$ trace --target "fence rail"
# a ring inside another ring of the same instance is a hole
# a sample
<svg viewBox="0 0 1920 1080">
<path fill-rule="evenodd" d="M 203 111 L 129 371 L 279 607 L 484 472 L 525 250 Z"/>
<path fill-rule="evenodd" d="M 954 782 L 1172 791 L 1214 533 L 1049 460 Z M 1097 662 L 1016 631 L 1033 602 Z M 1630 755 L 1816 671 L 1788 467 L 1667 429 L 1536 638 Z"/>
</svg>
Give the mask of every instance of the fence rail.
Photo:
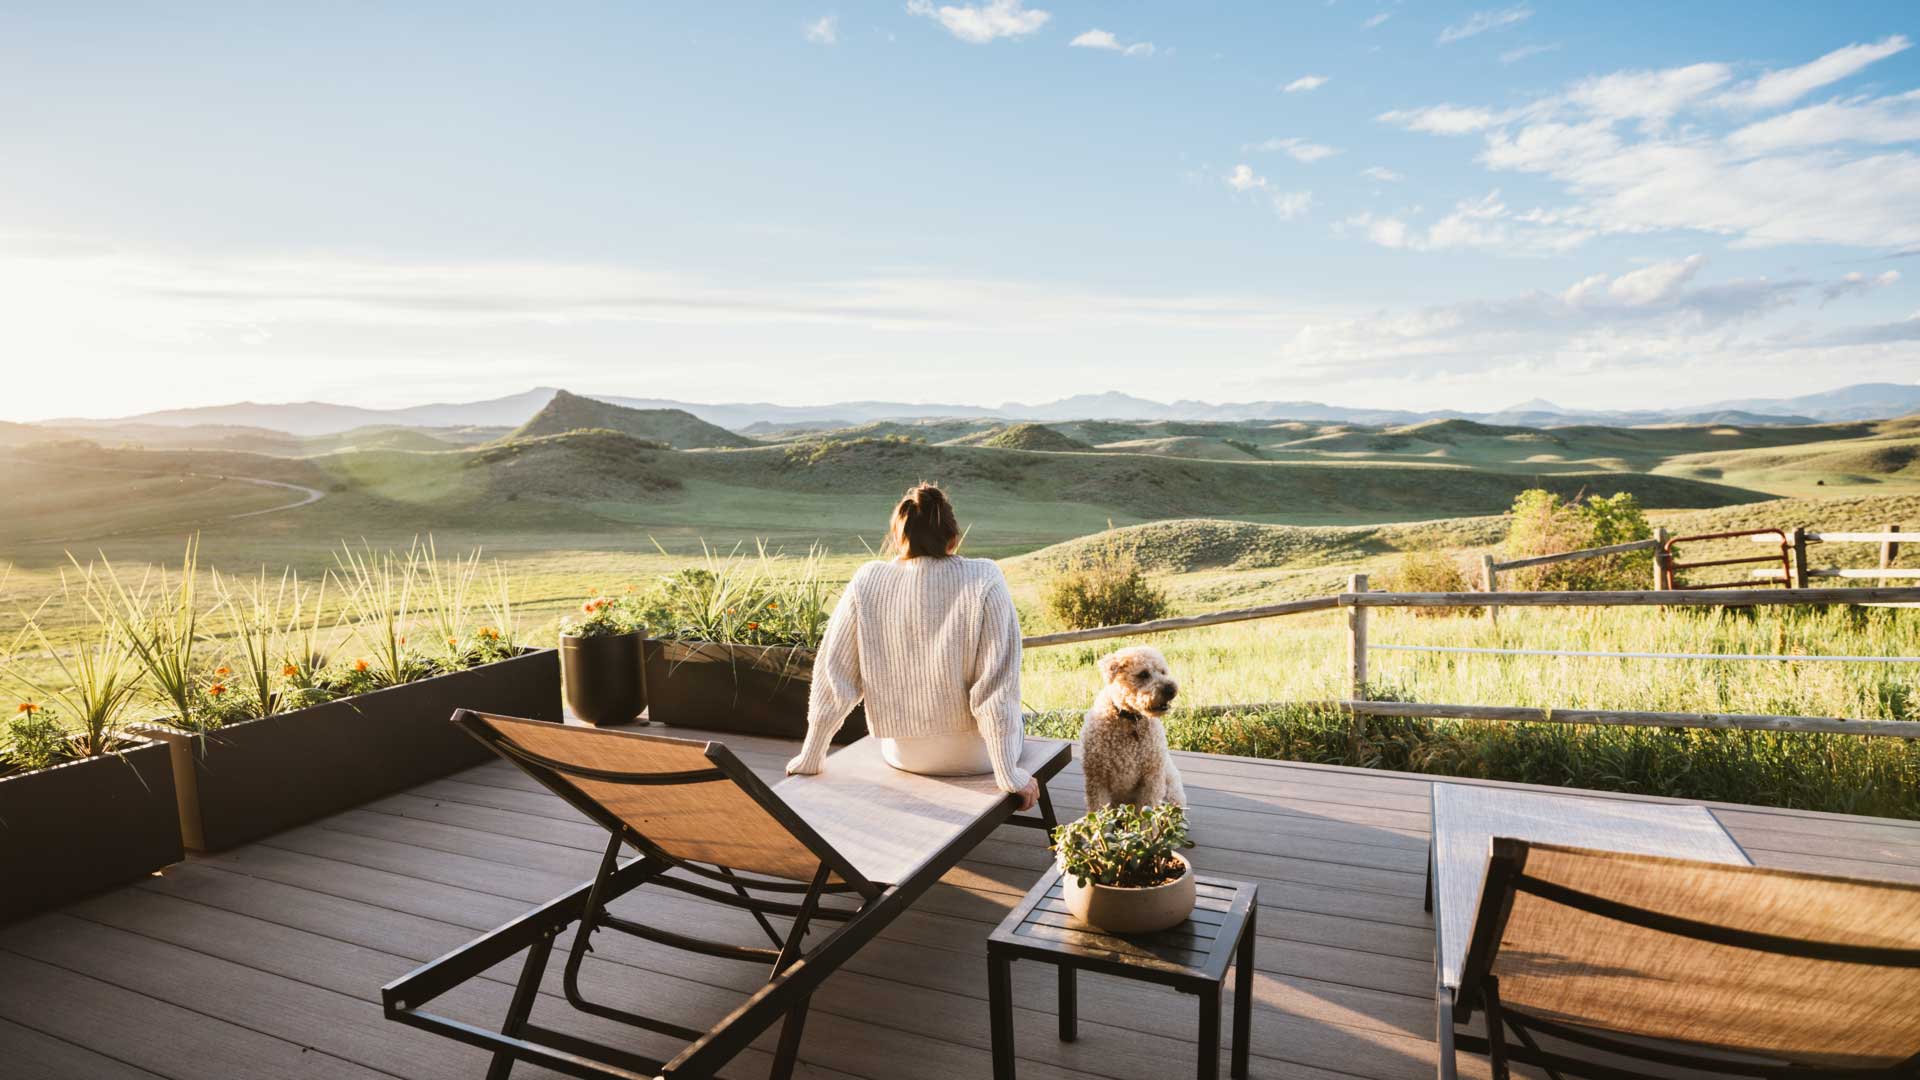
<svg viewBox="0 0 1920 1080">
<path fill-rule="evenodd" d="M 1920 663 L 1920 658 L 1898 657 L 1650 653 L 1461 648 L 1437 646 L 1368 645 L 1369 613 L 1376 608 L 1469 608 L 1487 605 L 1490 596 L 1481 592 L 1374 592 L 1367 589 L 1367 575 L 1351 575 L 1348 591 L 1329 596 L 1199 615 L 1030 636 L 1022 641 L 1026 648 L 1048 647 L 1331 610 L 1344 610 L 1347 624 L 1347 698 L 1327 704 L 1360 715 L 1581 724 L 1724 729 L 1920 738 L 1920 722 L 1792 716 L 1523 707 L 1367 701 L 1368 652 L 1381 650 L 1562 656 L 1595 656 L 1624 659 L 1753 660 L 1896 663 Z M 1536 607 L 1747 607 L 1845 604 L 1852 605 L 1920 604 L 1920 587 L 1853 587 L 1849 588 L 1803 588 L 1521 592 L 1497 593 L 1501 606 Z M 1277 707 L 1280 703 L 1261 705 L 1201 705 L 1187 710 L 1203 715 Z"/>
</svg>

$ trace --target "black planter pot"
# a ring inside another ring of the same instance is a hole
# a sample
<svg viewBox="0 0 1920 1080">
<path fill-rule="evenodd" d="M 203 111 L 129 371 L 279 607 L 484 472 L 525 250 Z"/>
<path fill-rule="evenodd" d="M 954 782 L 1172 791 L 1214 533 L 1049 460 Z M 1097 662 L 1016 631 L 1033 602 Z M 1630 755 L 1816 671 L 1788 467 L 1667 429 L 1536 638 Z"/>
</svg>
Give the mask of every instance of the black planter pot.
<svg viewBox="0 0 1920 1080">
<path fill-rule="evenodd" d="M 0 921 L 9 920 L 141 877 L 184 858 L 175 805 L 175 785 L 166 745 L 142 740 L 123 752 L 0 777 L 0 897 Z"/>
<path fill-rule="evenodd" d="M 636 633 L 583 637 L 562 636 L 558 647 L 566 705 L 574 716 L 595 726 L 614 726 L 632 723 L 648 705 L 642 659 L 644 634 Z"/>
<path fill-rule="evenodd" d="M 562 718 L 557 651 L 533 650 L 511 659 L 195 735 L 143 724 L 141 733 L 170 743 L 180 836 L 191 850 L 220 851 L 493 760 L 494 754 L 449 720 L 457 708 L 556 722 Z"/>
<path fill-rule="evenodd" d="M 665 724 L 793 739 L 805 737 L 814 651 L 810 649 L 659 640 L 646 643 L 645 666 L 650 718 Z M 863 708 L 856 707 L 834 738 L 835 743 L 852 742 L 868 733 Z"/>
</svg>

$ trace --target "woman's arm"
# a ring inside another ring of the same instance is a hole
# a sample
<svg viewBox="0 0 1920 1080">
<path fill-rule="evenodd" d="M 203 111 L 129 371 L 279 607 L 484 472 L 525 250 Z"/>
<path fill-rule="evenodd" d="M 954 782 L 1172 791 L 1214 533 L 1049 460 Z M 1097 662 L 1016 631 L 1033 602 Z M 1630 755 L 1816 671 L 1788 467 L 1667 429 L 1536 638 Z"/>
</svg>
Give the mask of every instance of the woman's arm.
<svg viewBox="0 0 1920 1080">
<path fill-rule="evenodd" d="M 815 659 L 809 696 L 808 728 L 801 752 L 786 765 L 786 774 L 816 774 L 822 767 L 832 739 L 863 695 L 858 649 L 858 620 L 855 582 L 850 581 L 842 594 L 832 615 Z"/>
<path fill-rule="evenodd" d="M 1033 780 L 1030 774 L 1019 768 L 1018 752 L 1023 725 L 1020 685 L 1022 638 L 1017 613 L 1003 575 L 995 566 L 982 600 L 981 623 L 972 681 L 969 687 L 970 708 L 989 753 L 998 786 L 1011 793 L 1022 793 Z"/>
</svg>

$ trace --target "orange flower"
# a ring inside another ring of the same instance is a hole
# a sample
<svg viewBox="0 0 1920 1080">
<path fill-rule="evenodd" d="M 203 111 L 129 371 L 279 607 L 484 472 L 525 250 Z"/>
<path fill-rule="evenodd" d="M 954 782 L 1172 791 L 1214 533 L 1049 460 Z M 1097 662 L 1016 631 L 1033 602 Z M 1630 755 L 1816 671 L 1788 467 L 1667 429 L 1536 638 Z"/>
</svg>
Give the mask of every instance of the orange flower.
<svg viewBox="0 0 1920 1080">
<path fill-rule="evenodd" d="M 226 687 L 220 683 L 215 683 L 208 688 L 208 692 L 210 696 L 218 697 L 226 691 Z"/>
<path fill-rule="evenodd" d="M 450 636 L 446 638 L 446 644 L 449 646 L 457 646 L 457 638 Z"/>
<path fill-rule="evenodd" d="M 632 593 L 636 591 L 636 586 L 632 584 L 626 584 L 624 591 L 627 593 Z"/>
<path fill-rule="evenodd" d="M 401 645 L 407 645 L 407 639 L 405 636 L 401 636 L 397 639 L 397 643 Z"/>
<path fill-rule="evenodd" d="M 760 624 L 757 622 L 749 622 L 746 628 L 749 630 L 757 630 Z"/>
<path fill-rule="evenodd" d="M 768 605 L 769 610 L 776 610 L 779 608 L 779 604 L 776 602 L 770 602 Z"/>
<path fill-rule="evenodd" d="M 598 596 L 600 591 L 596 586 L 588 590 L 588 596 Z"/>
<path fill-rule="evenodd" d="M 29 701 L 19 703 L 16 711 L 22 713 L 31 714 L 40 710 L 41 706 Z"/>
<path fill-rule="evenodd" d="M 357 672 L 366 672 L 369 668 L 368 662 L 363 659 L 356 659 L 354 663 L 354 670 Z"/>
<path fill-rule="evenodd" d="M 230 667 L 224 665 L 216 668 L 215 672 L 216 676 L 224 677 L 230 675 L 231 671 Z"/>
<path fill-rule="evenodd" d="M 283 676 L 291 678 L 296 676 L 300 673 L 298 667 L 290 663 L 283 666 Z"/>
</svg>

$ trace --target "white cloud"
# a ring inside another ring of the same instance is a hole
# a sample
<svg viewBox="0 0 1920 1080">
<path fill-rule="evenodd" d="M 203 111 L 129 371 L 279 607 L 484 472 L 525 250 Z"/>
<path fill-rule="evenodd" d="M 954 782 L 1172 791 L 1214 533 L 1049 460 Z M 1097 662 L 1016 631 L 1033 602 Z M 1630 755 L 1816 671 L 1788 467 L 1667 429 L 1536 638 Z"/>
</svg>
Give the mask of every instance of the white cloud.
<svg viewBox="0 0 1920 1080">
<path fill-rule="evenodd" d="M 1515 214 L 1502 200 L 1497 189 L 1482 197 L 1459 201 L 1451 212 L 1422 228 L 1397 216 L 1377 216 L 1369 212 L 1351 216 L 1335 227 L 1338 234 L 1356 230 L 1368 241 L 1386 248 L 1415 251 L 1484 250 L 1507 255 L 1538 256 L 1564 253 L 1591 239 L 1592 231 L 1563 220 L 1557 215 L 1538 210 Z"/>
<path fill-rule="evenodd" d="M 1226 185 L 1238 192 L 1266 192 L 1277 215 L 1283 220 L 1292 220 L 1306 214 L 1313 202 L 1312 191 L 1281 191 L 1273 189 L 1268 178 L 1257 174 L 1250 165 L 1243 163 L 1235 166 L 1224 178 Z"/>
<path fill-rule="evenodd" d="M 1785 351 L 1763 348 L 1750 336 L 1768 317 L 1792 305 L 1817 286 L 1815 282 L 1744 279 L 1700 285 L 1706 259 L 1696 255 L 1615 275 L 1595 273 L 1559 291 L 1539 291 L 1411 310 L 1371 312 L 1355 318 L 1310 320 L 1280 347 L 1281 358 L 1309 371 L 1343 372 L 1348 377 L 1373 373 L 1402 379 L 1412 369 L 1447 375 L 1520 370 L 1558 379 L 1656 366 L 1671 373 L 1710 355 L 1729 371 Z M 1345 225 L 1367 229 L 1373 241 L 1387 247 L 1411 247 L 1408 227 L 1397 219 L 1358 215 Z M 1890 340 L 1920 336 L 1920 318 L 1911 327 L 1869 328 L 1868 333 Z"/>
<path fill-rule="evenodd" d="M 1313 91 L 1326 84 L 1330 80 L 1325 75 L 1309 74 L 1297 78 L 1283 87 L 1282 92 L 1288 94 Z"/>
<path fill-rule="evenodd" d="M 1871 44 L 1853 44 L 1837 49 L 1801 66 L 1770 72 L 1721 96 L 1718 103 L 1734 108 L 1757 109 L 1774 108 L 1790 104 L 1811 91 L 1849 77 L 1873 63 L 1908 49 L 1911 43 L 1905 36 L 1896 34 Z"/>
<path fill-rule="evenodd" d="M 1404 179 L 1403 175 L 1383 166 L 1375 165 L 1361 170 L 1361 174 L 1380 182 L 1398 182 Z"/>
<path fill-rule="evenodd" d="M 1676 113 L 1698 101 L 1731 79 L 1731 70 L 1725 64 L 1701 63 L 1682 67 L 1650 71 L 1627 71 L 1585 79 L 1573 85 L 1565 96 L 1569 105 L 1606 120 L 1636 119 L 1655 127 L 1663 125 Z"/>
<path fill-rule="evenodd" d="M 1483 33 L 1515 25 L 1531 17 L 1532 10 L 1524 6 L 1517 6 L 1504 9 L 1476 12 L 1469 16 L 1464 22 L 1444 28 L 1437 39 L 1437 44 L 1445 45 L 1476 36 Z"/>
<path fill-rule="evenodd" d="M 1888 270 L 1870 277 L 1862 272 L 1849 272 L 1839 279 L 1824 286 L 1821 291 L 1823 306 L 1843 297 L 1865 295 L 1876 289 L 1890 287 L 1902 280 L 1898 270 Z"/>
<path fill-rule="evenodd" d="M 1920 140 L 1920 90 L 1889 97 L 1840 100 L 1810 106 L 1757 121 L 1737 130 L 1727 137 L 1728 146 L 1739 153 L 1752 154 L 1846 143 L 1893 144 Z"/>
<path fill-rule="evenodd" d="M 1243 163 L 1235 166 L 1225 179 L 1227 184 L 1237 191 L 1246 191 L 1265 188 L 1269 185 L 1267 179 L 1257 175 L 1249 165 Z"/>
<path fill-rule="evenodd" d="M 1511 49 L 1500 54 L 1499 59 L 1503 65 L 1509 65 L 1533 56 L 1559 51 L 1562 47 L 1562 43 L 1549 43 L 1547 44 L 1532 44 Z"/>
<path fill-rule="evenodd" d="M 1274 192 L 1272 198 L 1273 207 L 1282 220 L 1292 220 L 1305 214 L 1311 206 L 1313 199 L 1311 191 Z"/>
<path fill-rule="evenodd" d="M 1486 129 L 1504 121 L 1506 114 L 1496 113 L 1489 109 L 1460 107 L 1450 103 L 1407 110 L 1393 110 L 1380 114 L 1376 119 L 1414 131 L 1447 135 L 1467 134 Z"/>
<path fill-rule="evenodd" d="M 973 44 L 986 44 L 998 38 L 1018 38 L 1034 33 L 1050 20 L 1051 13 L 1043 10 L 1025 8 L 1022 0 L 992 0 L 980 5 L 945 5 L 937 7 L 929 0 L 907 0 L 906 9 L 910 14 L 935 20 L 958 39 Z"/>
<path fill-rule="evenodd" d="M 834 45 L 838 42 L 837 27 L 837 16 L 827 15 L 807 25 L 804 31 L 805 40 L 813 44 Z"/>
<path fill-rule="evenodd" d="M 1920 149 L 1899 144 L 1920 142 L 1920 90 L 1891 96 L 1841 99 L 1754 121 L 1727 134 L 1715 129 L 1727 121 L 1722 107 L 1734 87 L 1733 69 L 1722 63 L 1701 63 L 1659 70 L 1614 72 L 1576 81 L 1562 92 L 1502 110 L 1451 103 L 1382 113 L 1377 119 L 1413 131 L 1444 135 L 1483 134 L 1478 162 L 1490 170 L 1536 174 L 1560 185 L 1570 202 L 1551 214 L 1559 232 L 1544 237 L 1530 226 L 1550 224 L 1532 212 L 1502 223 L 1505 230 L 1457 225 L 1463 243 L 1504 232 L 1507 239 L 1570 244 L 1594 235 L 1685 230 L 1721 235 L 1737 246 L 1825 243 L 1883 249 L 1920 248 Z M 1778 101 L 1798 88 L 1905 42 L 1889 38 L 1876 45 L 1839 51 L 1789 73 L 1793 78 L 1760 96 Z"/>
<path fill-rule="evenodd" d="M 1130 44 L 1123 44 L 1109 31 L 1096 28 L 1082 33 L 1070 41 L 1069 46 L 1114 51 L 1127 56 L 1151 56 L 1154 51 L 1154 45 L 1150 42 L 1138 42 Z"/>
<path fill-rule="evenodd" d="M 1373 29 L 1378 27 L 1390 19 L 1391 14 L 1386 12 L 1381 12 L 1366 19 L 1362 24 L 1363 29 Z"/>
<path fill-rule="evenodd" d="M 1298 161 L 1309 164 L 1337 155 L 1343 151 L 1338 148 L 1315 143 L 1297 137 L 1269 139 L 1242 147 L 1243 151 L 1274 152 L 1284 152 Z"/>
</svg>

